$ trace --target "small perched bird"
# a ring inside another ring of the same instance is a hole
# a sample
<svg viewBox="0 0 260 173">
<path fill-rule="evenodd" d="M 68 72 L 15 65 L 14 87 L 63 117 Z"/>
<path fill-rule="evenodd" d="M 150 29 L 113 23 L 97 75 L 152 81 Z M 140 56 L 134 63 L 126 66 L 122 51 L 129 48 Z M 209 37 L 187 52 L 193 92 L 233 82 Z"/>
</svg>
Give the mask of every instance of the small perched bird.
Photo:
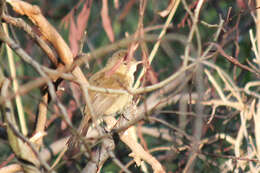
<svg viewBox="0 0 260 173">
<path fill-rule="evenodd" d="M 112 56 L 108 61 L 104 68 L 99 71 L 92 76 L 89 80 L 90 85 L 104 88 L 113 89 L 120 89 L 127 90 L 133 87 L 134 79 L 134 74 L 137 68 L 137 65 L 141 62 L 137 62 L 134 58 L 127 60 L 128 52 L 127 50 L 120 50 L 115 53 Z M 89 94 L 93 110 L 96 117 L 95 119 L 98 119 L 103 116 L 107 115 L 111 115 L 116 113 L 124 109 L 124 107 L 131 103 L 132 99 L 132 94 L 119 94 L 103 93 L 89 90 Z M 86 105 L 84 111 L 84 116 L 82 120 L 78 129 L 79 135 L 86 136 L 90 123 L 92 117 L 89 110 Z M 68 142 L 69 150 L 76 147 L 76 137 L 71 137 Z"/>
</svg>

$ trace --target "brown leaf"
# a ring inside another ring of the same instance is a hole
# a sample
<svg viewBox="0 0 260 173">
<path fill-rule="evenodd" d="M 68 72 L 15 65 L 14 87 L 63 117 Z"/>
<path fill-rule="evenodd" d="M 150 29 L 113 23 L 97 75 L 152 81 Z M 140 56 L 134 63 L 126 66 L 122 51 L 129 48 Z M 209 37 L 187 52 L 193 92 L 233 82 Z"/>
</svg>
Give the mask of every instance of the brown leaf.
<svg viewBox="0 0 260 173">
<path fill-rule="evenodd" d="M 63 19 L 61 21 L 61 25 L 64 25 L 65 28 L 68 28 L 70 21 L 71 17 L 72 19 L 74 15 L 74 12 L 81 4 L 83 0 L 80 0 L 70 11 L 64 18 L 63 16 Z"/>
<path fill-rule="evenodd" d="M 83 7 L 82 11 L 79 14 L 77 18 L 77 23 L 78 31 L 82 34 L 84 33 L 87 23 L 89 17 L 92 4 L 92 0 L 87 0 Z"/>
<path fill-rule="evenodd" d="M 114 0 L 114 6 L 117 10 L 119 7 L 119 0 Z"/>
<path fill-rule="evenodd" d="M 70 46 L 72 52 L 74 57 L 76 56 L 79 50 L 79 42 L 81 39 L 87 26 L 87 24 L 89 17 L 92 4 L 92 0 L 87 0 L 84 4 L 82 9 L 76 19 L 76 23 L 75 24 L 74 17 L 74 10 L 73 10 L 65 17 L 68 18 L 69 18 L 70 24 L 69 38 Z"/>
<path fill-rule="evenodd" d="M 143 49 L 142 50 L 143 54 L 143 58 L 144 66 L 146 70 L 146 80 L 147 78 L 150 83 L 151 81 L 151 84 L 155 84 L 158 83 L 158 75 L 154 71 L 152 67 L 149 63 L 148 54 L 147 56 L 147 51 Z"/>
<path fill-rule="evenodd" d="M 119 17 L 119 20 L 123 20 L 126 16 L 134 4 L 135 4 L 136 0 L 132 0 L 128 1 L 128 2 L 124 8 L 123 11 Z"/>
<path fill-rule="evenodd" d="M 247 6 L 244 0 L 237 0 L 237 6 L 241 9 L 246 9 L 247 7 Z"/>
<path fill-rule="evenodd" d="M 102 4 L 101 16 L 102 20 L 102 24 L 106 33 L 108 37 L 111 42 L 114 42 L 114 33 L 112 28 L 111 23 L 108 12 L 108 4 L 107 0 L 102 0 L 103 3 Z"/>
<path fill-rule="evenodd" d="M 74 57 L 75 57 L 77 53 L 79 48 L 77 34 L 77 28 L 75 22 L 73 18 L 70 18 L 70 25 L 69 36 L 69 40 L 70 46 L 73 56 Z"/>
<path fill-rule="evenodd" d="M 158 74 L 157 76 L 156 71 L 155 73 L 151 67 L 150 67 L 147 72 L 147 76 L 148 80 L 152 83 L 150 84 L 154 84 L 158 83 Z"/>
</svg>

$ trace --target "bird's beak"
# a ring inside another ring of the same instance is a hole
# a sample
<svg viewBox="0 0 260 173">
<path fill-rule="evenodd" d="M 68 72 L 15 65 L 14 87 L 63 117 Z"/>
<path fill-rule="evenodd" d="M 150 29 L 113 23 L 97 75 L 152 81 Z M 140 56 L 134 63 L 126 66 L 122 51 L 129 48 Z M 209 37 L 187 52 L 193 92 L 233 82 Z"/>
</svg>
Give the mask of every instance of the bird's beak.
<svg viewBox="0 0 260 173">
<path fill-rule="evenodd" d="M 143 63 L 141 62 L 143 61 L 138 61 L 136 62 L 135 62 L 131 64 L 130 63 L 129 70 L 130 74 L 134 74 L 136 72 L 137 68 L 138 65 Z"/>
<path fill-rule="evenodd" d="M 143 62 L 144 61 L 137 61 L 136 64 L 136 69 L 140 64 L 140 68 L 142 66 Z"/>
<path fill-rule="evenodd" d="M 142 61 L 138 61 L 134 64 L 136 64 L 137 67 L 138 65 L 144 63 Z"/>
</svg>

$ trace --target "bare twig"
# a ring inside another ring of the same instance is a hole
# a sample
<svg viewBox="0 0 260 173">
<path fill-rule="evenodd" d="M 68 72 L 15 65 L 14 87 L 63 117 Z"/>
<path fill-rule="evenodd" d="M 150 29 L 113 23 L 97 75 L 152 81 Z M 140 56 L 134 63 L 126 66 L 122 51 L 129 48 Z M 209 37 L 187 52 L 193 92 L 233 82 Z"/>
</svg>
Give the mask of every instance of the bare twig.
<svg viewBox="0 0 260 173">
<path fill-rule="evenodd" d="M 9 63 L 10 70 L 13 84 L 13 88 L 14 92 L 17 92 L 19 85 L 18 81 L 16 77 L 16 71 L 15 64 L 14 60 L 13 53 L 8 45 L 6 45 L 6 47 Z M 17 107 L 19 120 L 21 128 L 23 135 L 27 136 L 28 132 L 27 126 L 26 124 L 24 112 L 22 102 L 21 96 L 17 95 L 15 98 L 16 103 Z M 7 36 L 9 35 L 8 29 L 6 24 L 3 24 L 3 28 Z"/>
</svg>

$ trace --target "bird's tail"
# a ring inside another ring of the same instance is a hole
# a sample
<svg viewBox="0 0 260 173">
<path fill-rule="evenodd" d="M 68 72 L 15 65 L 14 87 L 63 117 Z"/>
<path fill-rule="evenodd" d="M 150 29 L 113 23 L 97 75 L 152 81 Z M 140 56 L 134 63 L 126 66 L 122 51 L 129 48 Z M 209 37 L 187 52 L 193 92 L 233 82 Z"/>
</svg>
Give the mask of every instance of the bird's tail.
<svg viewBox="0 0 260 173">
<path fill-rule="evenodd" d="M 82 121 L 81 122 L 79 127 L 77 131 L 78 131 L 78 135 L 76 134 L 77 135 L 72 135 L 67 142 L 68 149 L 67 152 L 68 153 L 71 155 L 77 154 L 80 149 L 81 138 L 86 136 L 89 128 L 91 117 L 90 115 L 85 115 Z M 79 135 L 81 136 L 78 136 Z"/>
</svg>

